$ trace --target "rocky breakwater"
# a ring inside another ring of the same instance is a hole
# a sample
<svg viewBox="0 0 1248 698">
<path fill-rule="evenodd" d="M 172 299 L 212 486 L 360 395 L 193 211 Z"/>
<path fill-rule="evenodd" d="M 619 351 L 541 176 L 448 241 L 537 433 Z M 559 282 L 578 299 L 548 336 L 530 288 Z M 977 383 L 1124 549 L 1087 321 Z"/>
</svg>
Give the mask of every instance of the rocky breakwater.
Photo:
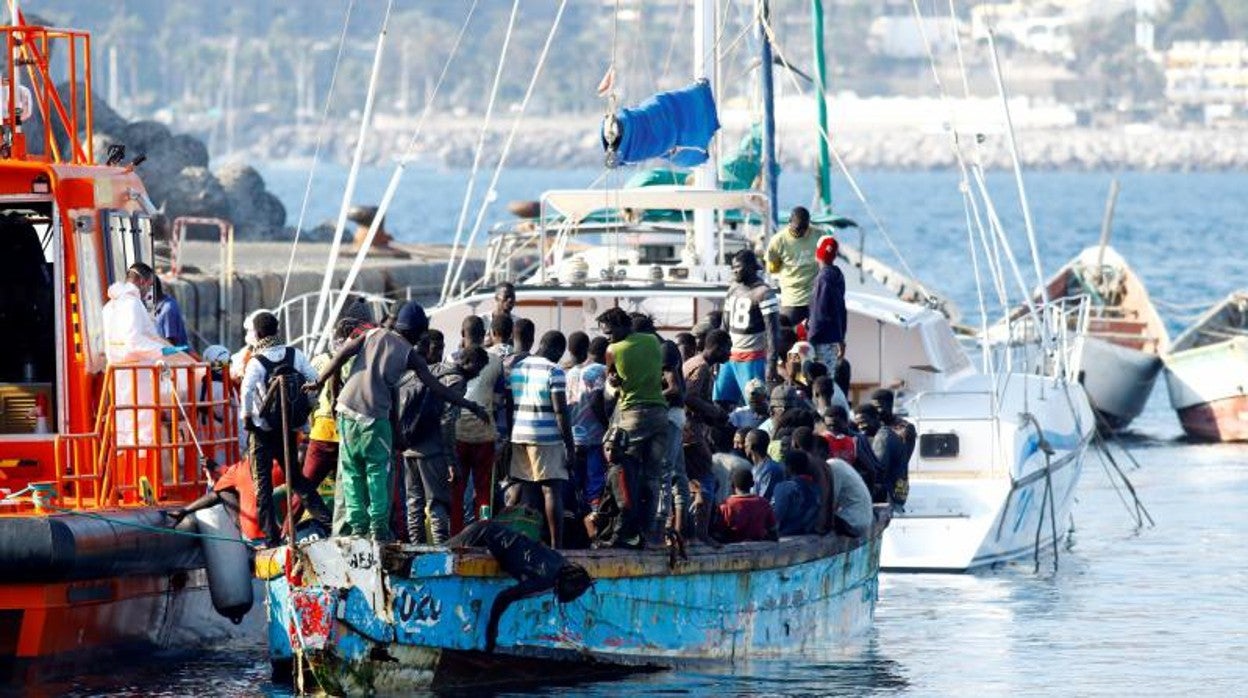
<svg viewBox="0 0 1248 698">
<path fill-rule="evenodd" d="M 1168 171 L 1218 171 L 1248 169 L 1248 132 L 1240 128 L 1167 127 L 1159 125 L 1136 124 L 1116 127 L 1038 128 L 1018 130 L 1017 137 L 1023 167 L 1032 170 L 1096 171 L 1101 170 Z M 849 167 L 856 169 L 934 170 L 957 167 L 949 133 L 933 128 L 871 127 L 860 125 L 835 127 L 831 139 Z M 508 167 L 595 168 L 604 165 L 596 115 L 528 118 L 511 146 Z M 467 167 L 472 161 L 481 124 L 479 118 L 429 118 L 414 145 L 414 154 L 422 160 L 449 167 Z M 316 142 L 316 128 L 288 125 L 268 129 L 248 148 L 251 159 L 282 159 L 310 157 Z M 392 116 L 378 119 L 366 145 L 366 158 L 374 164 L 391 162 L 405 151 L 416 121 Z M 817 156 L 817 131 L 812 127 L 787 125 L 778 132 L 778 154 L 785 168 L 811 169 Z M 977 156 L 990 169 L 1005 169 L 1012 166 L 1005 136 L 999 131 L 992 133 L 962 133 L 963 154 L 969 159 Z M 340 122 L 332 124 L 326 158 L 348 163 L 358 123 Z M 487 159 L 502 150 L 511 122 L 494 122 L 485 133 Z M 730 146 L 740 140 L 741 128 L 725 128 L 723 142 Z"/>
<path fill-rule="evenodd" d="M 175 134 L 164 124 L 153 121 L 129 121 L 118 114 L 102 99 L 94 96 L 92 105 L 95 140 L 93 146 L 96 161 L 104 161 L 112 144 L 125 146 L 124 162 L 130 162 L 141 155 L 146 158 L 135 170 L 142 180 L 153 203 L 162 210 L 167 222 L 183 216 L 222 218 L 233 222 L 237 239 L 279 239 L 287 237 L 285 206 L 275 195 L 268 191 L 261 175 L 251 166 L 239 163 L 226 164 L 213 171 L 210 166 L 208 149 L 202 141 L 190 134 Z M 67 94 L 68 84 L 58 88 Z M 57 134 L 60 141 L 65 142 L 64 134 Z"/>
</svg>

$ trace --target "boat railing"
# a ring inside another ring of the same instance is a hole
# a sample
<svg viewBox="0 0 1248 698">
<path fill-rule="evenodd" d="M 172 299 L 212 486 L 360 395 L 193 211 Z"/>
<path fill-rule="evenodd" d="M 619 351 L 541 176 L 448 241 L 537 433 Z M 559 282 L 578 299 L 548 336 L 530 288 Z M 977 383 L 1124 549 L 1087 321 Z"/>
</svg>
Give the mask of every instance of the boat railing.
<svg viewBox="0 0 1248 698">
<path fill-rule="evenodd" d="M 1070 368 L 1066 359 L 1075 339 L 1088 333 L 1091 305 L 1086 295 L 1073 295 L 1054 299 L 1036 306 L 1037 315 L 1027 313 L 1008 319 L 1006 345 L 1011 366 L 1025 365 L 1028 371 L 1035 368 L 1048 375 L 1064 374 L 1069 379 Z M 1040 357 L 1035 354 L 1037 347 L 1048 350 Z M 1022 357 L 1015 357 L 1017 350 L 1022 350 Z M 1046 348 L 1046 338 L 1050 341 Z"/>
<path fill-rule="evenodd" d="M 171 365 L 159 361 L 155 364 L 113 365 L 107 369 L 93 431 L 58 435 L 56 441 L 56 487 L 62 507 L 78 510 L 190 501 L 203 493 L 206 481 L 202 469 L 206 459 L 228 464 L 240 458 L 234 390 L 226 370 L 218 383 L 211 378 L 207 363 L 188 362 Z"/>
<path fill-rule="evenodd" d="M 296 346 L 309 355 L 325 328 L 314 326 L 316 304 L 320 296 L 320 292 L 311 292 L 286 300 L 273 311 L 278 318 L 279 326 L 285 331 L 285 343 L 290 346 Z M 361 299 L 367 303 L 372 317 L 378 321 L 384 318 L 397 300 L 383 295 L 350 291 L 349 296 Z M 344 291 L 331 289 L 325 303 L 333 308 Z"/>
<path fill-rule="evenodd" d="M 91 38 L 87 32 L 69 29 L 57 29 L 25 24 L 23 20 L 1 28 L 8 58 L 3 68 L 3 82 L 0 89 L 0 158 L 79 164 L 93 164 L 93 109 L 91 95 Z M 35 123 L 36 116 L 43 127 L 38 132 L 40 152 L 30 152 L 23 124 Z M 67 100 L 63 98 L 55 83 L 59 79 L 66 83 Z"/>
</svg>

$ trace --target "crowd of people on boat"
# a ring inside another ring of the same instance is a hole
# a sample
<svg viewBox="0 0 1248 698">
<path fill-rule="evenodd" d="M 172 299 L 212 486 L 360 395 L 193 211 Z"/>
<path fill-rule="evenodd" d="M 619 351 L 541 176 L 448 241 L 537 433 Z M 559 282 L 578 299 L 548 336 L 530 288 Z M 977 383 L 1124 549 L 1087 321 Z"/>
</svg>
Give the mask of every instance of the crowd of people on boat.
<svg viewBox="0 0 1248 698">
<path fill-rule="evenodd" d="M 284 517 L 273 502 L 275 485 L 296 493 L 302 518 L 327 535 L 369 536 L 380 541 L 443 544 L 477 518 L 527 521 L 552 548 L 599 547 L 638 548 L 695 540 L 715 545 L 804 534 L 866 535 L 874 524 L 873 504 L 904 506 L 916 430 L 893 410 L 893 392 L 881 388 L 852 410 L 844 277 L 836 265 L 837 240 L 818 234 L 800 206 L 760 255 L 749 248 L 732 257 L 733 280 L 722 306 L 688 331 L 664 336 L 649 316 L 614 307 L 596 316 L 598 333 L 543 331 L 517 309 L 514 285 L 501 283 L 488 313 L 464 318 L 458 339 L 442 336 L 417 302 L 402 303 L 381 319 L 362 301 L 348 306 L 337 320 L 328 351 L 313 357 L 282 343 L 278 317 L 264 310 L 248 316 L 246 345 L 232 355 L 222 346 L 204 351 L 215 378 L 230 374 L 237 385 L 244 460 L 212 472 L 214 492 L 174 516 L 223 500 L 237 504 L 244 535 L 278 544 Z"/>
</svg>

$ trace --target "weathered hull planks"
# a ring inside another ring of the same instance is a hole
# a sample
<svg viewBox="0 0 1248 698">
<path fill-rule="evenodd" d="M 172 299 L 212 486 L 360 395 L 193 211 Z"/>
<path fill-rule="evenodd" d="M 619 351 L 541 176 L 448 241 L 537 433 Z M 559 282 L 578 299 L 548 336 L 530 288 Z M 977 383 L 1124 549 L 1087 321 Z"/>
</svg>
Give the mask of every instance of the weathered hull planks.
<svg viewBox="0 0 1248 698">
<path fill-rule="evenodd" d="M 270 641 L 274 658 L 290 652 L 291 641 L 302 646 L 311 672 L 325 691 L 348 694 L 368 690 L 384 692 L 498 682 L 500 676 L 517 679 L 508 672 L 462 676 L 462 666 L 505 665 L 521 657 L 580 664 L 584 668 L 615 666 L 662 667 L 701 662 L 730 662 L 810 654 L 836 647 L 870 627 L 877 597 L 881 523 L 869 538 L 856 544 L 834 537 L 801 537 L 777 543 L 729 546 L 722 551 L 694 550 L 690 561 L 669 572 L 665 554 L 606 551 L 568 552 L 569 560 L 585 566 L 597 578 L 593 588 L 571 604 L 559 605 L 550 593 L 514 603 L 501 617 L 495 655 L 483 655 L 486 624 L 493 599 L 515 581 L 500 575 L 486 556 L 445 551 L 423 552 L 412 561 L 410 576 L 382 574 L 385 600 L 375 611 L 367 585 L 332 590 L 315 583 L 291 587 L 283 576 L 269 581 Z M 319 553 L 329 552 L 333 542 L 323 542 Z"/>
</svg>

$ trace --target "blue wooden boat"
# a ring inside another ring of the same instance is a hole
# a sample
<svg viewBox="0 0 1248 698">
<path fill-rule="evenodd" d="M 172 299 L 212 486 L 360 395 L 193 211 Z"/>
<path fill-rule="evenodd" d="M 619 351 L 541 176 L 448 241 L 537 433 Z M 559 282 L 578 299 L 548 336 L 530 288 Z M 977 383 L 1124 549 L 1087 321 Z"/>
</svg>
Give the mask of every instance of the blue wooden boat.
<svg viewBox="0 0 1248 698">
<path fill-rule="evenodd" d="M 888 523 L 888 512 L 877 508 L 877 522 L 868 536 L 856 539 L 834 536 L 797 536 L 779 541 L 690 548 L 688 558 L 671 567 L 666 551 L 585 550 L 564 552 L 569 562 L 583 566 L 595 580 L 593 587 L 573 602 L 560 605 L 552 593 L 517 601 L 502 614 L 495 651 L 484 653 L 487 618 L 494 598 L 515 583 L 484 549 L 452 549 L 423 546 L 382 546 L 360 537 L 319 540 L 297 546 L 291 559 L 285 547 L 261 556 L 256 568 L 267 580 L 270 655 L 276 667 L 293 661 L 297 677 L 312 676 L 321 689 L 335 695 L 512 683 L 526 678 L 517 668 L 540 673 L 559 663 L 560 676 L 620 667 L 663 668 L 694 663 L 786 658 L 832 651 L 871 625 L 876 601 L 881 536 Z"/>
</svg>

